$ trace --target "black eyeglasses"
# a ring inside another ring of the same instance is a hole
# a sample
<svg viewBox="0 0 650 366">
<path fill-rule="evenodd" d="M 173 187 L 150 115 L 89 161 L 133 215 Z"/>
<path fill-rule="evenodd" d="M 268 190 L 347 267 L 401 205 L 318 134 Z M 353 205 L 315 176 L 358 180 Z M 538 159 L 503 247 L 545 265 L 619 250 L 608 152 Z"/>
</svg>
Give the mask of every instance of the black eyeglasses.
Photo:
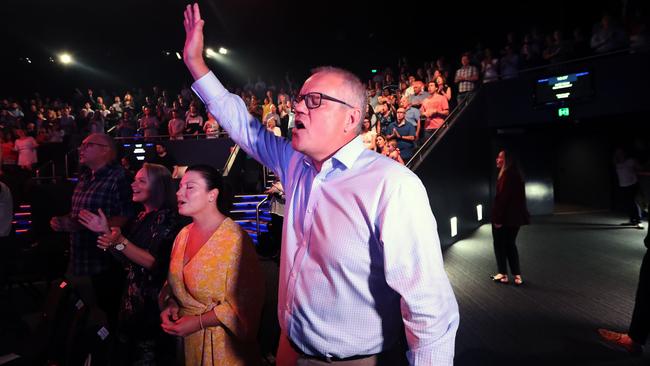
<svg viewBox="0 0 650 366">
<path fill-rule="evenodd" d="M 108 145 L 104 144 L 95 143 L 91 142 L 84 142 L 77 148 L 80 150 L 82 150 L 92 146 L 108 147 Z"/>
<path fill-rule="evenodd" d="M 343 101 L 319 92 L 309 92 L 311 93 L 302 94 L 297 96 L 293 98 L 292 105 L 294 109 L 297 104 L 304 100 L 305 104 L 308 109 L 315 109 L 321 106 L 323 99 L 331 101 L 342 104 L 351 108 L 356 108 L 351 105 Z"/>
</svg>

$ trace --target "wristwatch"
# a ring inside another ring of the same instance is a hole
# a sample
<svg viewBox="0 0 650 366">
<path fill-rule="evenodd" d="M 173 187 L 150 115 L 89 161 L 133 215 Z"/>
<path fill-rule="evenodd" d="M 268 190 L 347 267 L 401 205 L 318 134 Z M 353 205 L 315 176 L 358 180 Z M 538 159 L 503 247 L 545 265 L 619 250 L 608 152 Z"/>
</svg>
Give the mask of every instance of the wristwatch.
<svg viewBox="0 0 650 366">
<path fill-rule="evenodd" d="M 119 251 L 123 251 L 126 247 L 126 245 L 127 241 L 125 237 L 121 242 L 116 243 L 114 246 L 115 250 Z"/>
</svg>

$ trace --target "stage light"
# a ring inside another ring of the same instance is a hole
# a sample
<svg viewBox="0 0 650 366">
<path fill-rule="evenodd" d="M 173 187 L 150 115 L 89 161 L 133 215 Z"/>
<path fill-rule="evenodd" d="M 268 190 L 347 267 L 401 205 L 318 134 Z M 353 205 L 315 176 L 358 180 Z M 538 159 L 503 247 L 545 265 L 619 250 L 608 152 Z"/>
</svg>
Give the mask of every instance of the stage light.
<svg viewBox="0 0 650 366">
<path fill-rule="evenodd" d="M 217 53 L 211 48 L 206 48 L 206 56 L 210 58 L 213 58 L 217 56 Z"/>
<path fill-rule="evenodd" d="M 477 218 L 477 219 L 479 222 L 483 220 L 483 208 L 482 204 L 480 204 L 476 206 Z"/>
<path fill-rule="evenodd" d="M 179 59 L 177 60 L 181 60 L 182 58 L 180 53 L 178 52 L 175 53 L 177 58 Z"/>
<path fill-rule="evenodd" d="M 71 55 L 67 53 L 62 53 L 58 55 L 59 62 L 60 62 L 65 65 L 67 65 L 73 63 L 73 59 Z"/>
<path fill-rule="evenodd" d="M 225 48 L 224 47 L 220 47 L 219 49 L 219 53 L 223 55 L 226 55 L 228 52 L 229 51 Z"/>
</svg>

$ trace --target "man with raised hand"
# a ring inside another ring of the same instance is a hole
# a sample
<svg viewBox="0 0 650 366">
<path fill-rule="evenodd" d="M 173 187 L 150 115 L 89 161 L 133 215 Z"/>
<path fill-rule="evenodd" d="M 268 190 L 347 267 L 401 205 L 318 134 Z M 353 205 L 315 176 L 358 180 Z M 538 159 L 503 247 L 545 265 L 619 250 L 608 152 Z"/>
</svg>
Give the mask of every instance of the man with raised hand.
<svg viewBox="0 0 650 366">
<path fill-rule="evenodd" d="M 359 135 L 366 105 L 366 91 L 359 79 L 350 72 L 334 67 L 317 68 L 304 83 L 294 103 L 295 123 L 291 141 L 275 136 L 250 115 L 240 97 L 227 91 L 207 66 L 203 58 L 203 22 L 198 5 L 186 7 L 184 23 L 186 34 L 184 61 L 196 82 L 191 86 L 230 135 L 246 152 L 278 174 L 286 193 L 285 216 L 279 280 L 278 317 L 282 331 L 276 365 L 313 365 L 330 362 L 346 365 L 453 365 L 455 335 L 459 320 L 457 304 L 444 269 L 436 225 L 424 187 L 418 177 L 406 168 L 364 147 Z M 404 334 L 408 344 L 408 351 L 403 344 Z"/>
</svg>

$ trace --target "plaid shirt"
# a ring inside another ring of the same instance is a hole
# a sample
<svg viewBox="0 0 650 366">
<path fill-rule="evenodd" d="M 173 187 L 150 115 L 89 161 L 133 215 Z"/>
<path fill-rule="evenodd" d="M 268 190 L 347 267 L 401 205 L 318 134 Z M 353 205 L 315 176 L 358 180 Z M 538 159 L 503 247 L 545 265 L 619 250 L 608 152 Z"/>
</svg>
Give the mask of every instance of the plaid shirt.
<svg viewBox="0 0 650 366">
<path fill-rule="evenodd" d="M 478 75 L 478 68 L 472 65 L 462 67 L 456 71 L 456 79 L 461 78 L 465 79 L 473 77 Z M 469 92 L 474 90 L 477 81 L 459 81 L 458 84 L 458 92 L 461 93 Z"/>
<path fill-rule="evenodd" d="M 81 210 L 86 209 L 96 214 L 101 207 L 107 217 L 119 216 L 130 217 L 133 213 L 131 201 L 132 190 L 125 169 L 115 165 L 107 165 L 93 174 L 90 169 L 82 174 L 72 196 L 72 202 L 71 219 L 76 220 Z M 111 256 L 105 252 L 96 247 L 97 234 L 85 228 L 71 234 L 71 252 L 70 257 L 73 273 L 77 275 L 92 275 L 101 273 L 110 267 Z"/>
</svg>

